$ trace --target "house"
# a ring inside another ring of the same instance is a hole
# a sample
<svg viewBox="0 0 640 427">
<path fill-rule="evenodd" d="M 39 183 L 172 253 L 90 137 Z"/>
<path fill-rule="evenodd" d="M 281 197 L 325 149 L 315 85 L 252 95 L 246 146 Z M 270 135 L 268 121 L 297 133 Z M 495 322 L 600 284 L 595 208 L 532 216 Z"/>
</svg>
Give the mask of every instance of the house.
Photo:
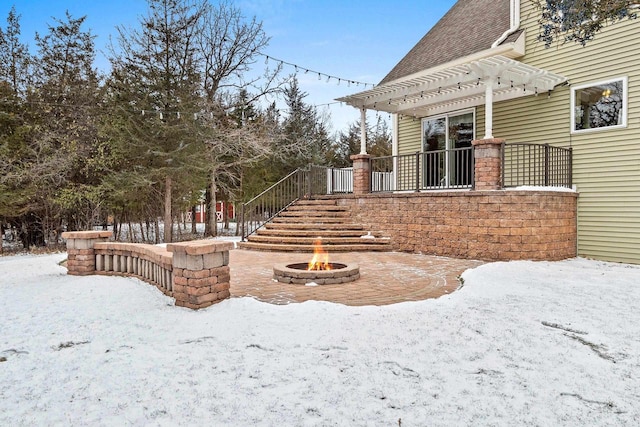
<svg viewBox="0 0 640 427">
<path fill-rule="evenodd" d="M 360 158 L 356 156 L 353 164 L 394 173 L 396 197 L 411 189 L 413 180 L 420 193 L 433 189 L 446 189 L 448 195 L 475 191 L 470 174 L 473 166 L 465 150 L 471 150 L 472 141 L 505 142 L 498 188 L 488 196 L 492 200 L 523 192 L 503 188 L 523 184 L 505 165 L 517 160 L 519 171 L 538 161 L 539 152 L 504 151 L 506 145 L 513 151 L 523 147 L 545 147 L 548 162 L 550 149 L 569 150 L 568 165 L 557 164 L 555 168 L 563 177 L 559 185 L 572 186 L 575 190 L 573 203 L 569 197 L 551 200 L 525 201 L 521 208 L 548 212 L 563 205 L 556 213 L 530 223 L 556 223 L 562 229 L 533 229 L 511 242 L 511 249 L 537 243 L 547 234 L 575 227 L 575 240 L 551 241 L 538 248 L 541 252 L 554 250 L 558 245 L 576 244 L 576 255 L 610 261 L 640 263 L 640 19 L 624 20 L 605 27 L 585 47 L 570 42 L 547 47 L 539 40 L 539 13 L 531 0 L 459 0 L 440 20 L 400 61 L 375 88 L 339 99 L 363 111 L 374 110 L 392 113 L 394 157 L 384 167 L 367 157 L 364 143 Z M 444 233 L 465 226 L 466 208 L 476 205 L 456 201 L 448 214 L 438 214 Z M 505 226 L 513 227 L 518 217 L 510 217 L 511 225 L 505 223 L 505 212 L 485 221 L 476 218 L 466 232 L 486 224 L 494 234 L 503 235 Z M 442 206 L 430 205 L 411 214 L 397 213 L 396 222 L 410 221 Z M 426 230 L 423 221 L 413 227 L 414 236 L 429 240 L 438 234 L 435 228 Z M 464 243 L 460 256 L 476 256 L 482 244 L 475 239 Z M 488 258 L 513 260 L 514 254 L 504 245 Z M 410 155 L 422 161 L 420 168 L 402 163 Z M 560 219 L 571 213 L 575 202 L 575 218 L 561 224 Z M 544 184 L 535 179 L 533 184 L 554 186 L 554 179 L 547 176 Z M 547 259 L 572 255 L 565 250 Z M 537 197 L 551 197 L 552 191 L 541 191 Z M 429 251 L 445 255 L 456 255 L 455 251 Z M 494 244 L 487 235 L 484 246 Z M 431 192 L 432 197 L 440 198 L 441 192 Z M 377 183 L 364 184 L 375 190 Z M 495 205 L 489 209 L 505 209 Z"/>
</svg>

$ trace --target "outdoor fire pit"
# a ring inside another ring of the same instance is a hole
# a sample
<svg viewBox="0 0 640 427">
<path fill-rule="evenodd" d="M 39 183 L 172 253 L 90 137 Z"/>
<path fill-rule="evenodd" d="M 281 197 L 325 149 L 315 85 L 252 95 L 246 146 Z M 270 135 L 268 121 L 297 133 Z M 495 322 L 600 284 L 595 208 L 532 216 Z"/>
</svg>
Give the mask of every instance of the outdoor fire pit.
<svg viewBox="0 0 640 427">
<path fill-rule="evenodd" d="M 326 285 L 339 284 L 356 281 L 360 276 L 358 264 L 347 264 L 331 262 L 328 261 L 328 254 L 322 246 L 320 238 L 314 244 L 314 256 L 310 262 L 286 264 L 278 264 L 273 267 L 274 275 L 274 279 L 281 283 L 311 285 Z"/>
</svg>

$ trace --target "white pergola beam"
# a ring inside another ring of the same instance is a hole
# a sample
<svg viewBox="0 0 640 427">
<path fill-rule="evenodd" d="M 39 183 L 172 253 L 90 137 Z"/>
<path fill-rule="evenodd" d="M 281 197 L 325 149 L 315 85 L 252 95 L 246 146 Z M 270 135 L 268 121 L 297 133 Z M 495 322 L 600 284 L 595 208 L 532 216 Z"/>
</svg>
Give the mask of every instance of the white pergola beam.
<svg viewBox="0 0 640 427">
<path fill-rule="evenodd" d="M 428 111 L 441 110 L 444 106 L 473 105 L 481 105 L 489 93 L 488 88 L 492 90 L 490 97 L 496 102 L 502 100 L 511 99 L 553 89 L 558 84 L 564 82 L 565 78 L 503 56 L 494 56 L 444 69 L 440 69 L 432 74 L 424 74 L 408 80 L 388 84 L 340 99 L 340 100 L 360 109 L 374 109 L 380 111 L 413 115 L 417 111 Z"/>
</svg>

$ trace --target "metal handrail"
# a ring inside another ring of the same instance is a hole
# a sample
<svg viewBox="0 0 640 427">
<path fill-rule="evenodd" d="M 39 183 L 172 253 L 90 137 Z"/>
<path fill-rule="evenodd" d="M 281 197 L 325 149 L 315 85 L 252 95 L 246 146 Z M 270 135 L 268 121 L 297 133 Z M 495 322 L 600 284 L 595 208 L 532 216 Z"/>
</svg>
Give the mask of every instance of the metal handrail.
<svg viewBox="0 0 640 427">
<path fill-rule="evenodd" d="M 547 144 L 525 143 L 508 143 L 503 146 L 502 153 L 502 187 L 536 186 L 572 187 L 572 148 L 557 147 Z"/>
<path fill-rule="evenodd" d="M 474 182 L 474 155 L 473 147 L 463 147 L 446 150 L 438 150 L 402 155 L 379 157 L 370 159 L 371 180 L 371 192 L 440 190 L 445 189 L 464 189 L 473 188 Z"/>
<path fill-rule="evenodd" d="M 316 195 L 325 195 L 337 193 L 349 193 L 353 191 L 353 171 L 349 168 L 338 169 L 322 166 L 311 165 L 304 169 L 298 168 L 241 206 L 240 224 L 242 241 L 269 222 L 280 213 L 301 198 Z"/>
<path fill-rule="evenodd" d="M 247 202 L 242 205 L 240 222 L 241 230 L 241 237 L 243 242 L 250 235 L 270 221 L 277 215 L 304 195 L 305 179 L 305 171 L 298 168 Z"/>
</svg>

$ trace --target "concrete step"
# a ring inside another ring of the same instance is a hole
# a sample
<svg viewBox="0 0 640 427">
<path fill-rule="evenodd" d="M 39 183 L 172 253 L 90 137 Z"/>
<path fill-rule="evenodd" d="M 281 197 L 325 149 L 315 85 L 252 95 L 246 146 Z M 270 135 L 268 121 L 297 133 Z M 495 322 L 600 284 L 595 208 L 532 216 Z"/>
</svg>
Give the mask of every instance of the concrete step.
<svg viewBox="0 0 640 427">
<path fill-rule="evenodd" d="M 290 252 L 304 252 L 313 253 L 313 245 L 299 245 L 277 244 L 270 244 L 250 242 L 239 242 L 238 247 L 242 249 L 267 251 Z M 326 245 L 325 249 L 330 252 L 356 252 L 379 251 L 389 251 L 389 246 L 385 244 L 364 244 L 358 245 L 352 244 L 350 245 Z"/>
<path fill-rule="evenodd" d="M 254 234 L 268 236 L 280 236 L 303 237 L 360 237 L 368 233 L 361 229 L 344 229 L 328 230 L 324 229 L 320 230 L 298 229 L 260 229 Z M 381 237 L 381 236 L 370 233 L 375 237 Z"/>
<path fill-rule="evenodd" d="M 325 205 L 300 205 L 294 204 L 287 208 L 287 211 L 316 212 L 347 212 L 348 210 L 347 206 Z"/>
<path fill-rule="evenodd" d="M 320 224 L 316 223 L 289 222 L 291 223 L 283 222 L 272 222 L 265 224 L 264 229 L 269 230 L 317 230 L 321 231 L 338 230 L 356 230 L 363 231 L 364 227 L 358 224 L 338 223 L 324 223 Z"/>
<path fill-rule="evenodd" d="M 268 251 L 305 252 L 313 253 L 313 246 L 318 237 L 322 237 L 322 245 L 329 252 L 367 251 L 387 251 L 391 249 L 390 239 L 373 234 L 369 234 L 362 225 L 352 223 L 352 217 L 348 208 L 344 206 L 338 206 L 336 200 L 299 200 L 282 212 L 254 234 L 248 237 L 248 241 L 238 243 L 239 248 Z M 363 238 L 363 234 L 371 236 Z"/>
<path fill-rule="evenodd" d="M 337 200 L 324 199 L 318 200 L 301 199 L 297 201 L 296 200 L 295 205 L 300 206 L 308 206 L 329 205 L 337 205 Z"/>
<path fill-rule="evenodd" d="M 349 218 L 341 217 L 312 217 L 314 218 L 306 217 L 293 217 L 280 216 L 273 218 L 272 223 L 307 224 L 339 224 L 344 223 Z"/>
<path fill-rule="evenodd" d="M 321 217 L 334 218 L 349 217 L 349 212 L 345 211 L 328 211 L 306 210 L 287 210 L 280 213 L 280 217 L 308 217 L 312 218 Z"/>
<path fill-rule="evenodd" d="M 291 245 L 313 245 L 317 239 L 317 237 L 278 236 L 259 235 L 254 234 L 248 237 L 248 241 L 252 243 L 286 244 Z M 386 238 L 379 238 L 373 237 L 369 238 L 353 237 L 330 237 L 329 236 L 321 238 L 322 245 L 328 249 L 330 249 L 332 245 L 371 245 L 380 244 L 385 245 L 390 243 L 390 239 Z"/>
</svg>

